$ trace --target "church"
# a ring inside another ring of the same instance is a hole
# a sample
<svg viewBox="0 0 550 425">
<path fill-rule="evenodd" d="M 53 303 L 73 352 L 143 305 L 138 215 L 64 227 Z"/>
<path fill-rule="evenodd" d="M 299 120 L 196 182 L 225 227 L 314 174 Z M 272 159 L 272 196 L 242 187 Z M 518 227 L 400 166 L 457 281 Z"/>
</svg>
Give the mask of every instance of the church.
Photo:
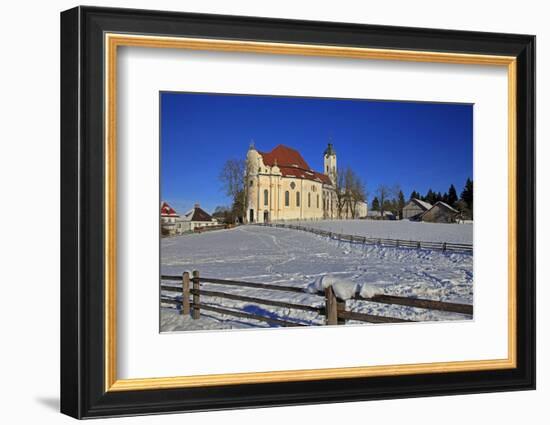
<svg viewBox="0 0 550 425">
<path fill-rule="evenodd" d="M 336 189 L 337 167 L 337 157 L 333 146 L 330 142 L 324 152 L 324 168 L 322 173 L 312 170 L 298 151 L 284 145 L 279 145 L 269 152 L 260 152 L 252 144 L 247 152 L 246 167 L 246 221 L 250 223 L 275 221 L 284 220 L 333 219 L 337 218 L 337 202 Z M 366 203 L 362 210 L 366 208 Z"/>
</svg>

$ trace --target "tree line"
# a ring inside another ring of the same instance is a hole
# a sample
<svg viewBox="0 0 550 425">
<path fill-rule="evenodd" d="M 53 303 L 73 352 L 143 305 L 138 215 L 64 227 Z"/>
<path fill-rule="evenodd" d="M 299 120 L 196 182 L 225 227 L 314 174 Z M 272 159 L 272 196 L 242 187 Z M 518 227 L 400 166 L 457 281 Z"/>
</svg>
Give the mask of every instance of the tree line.
<svg viewBox="0 0 550 425">
<path fill-rule="evenodd" d="M 469 219 L 473 219 L 473 181 L 468 177 L 459 197 L 454 184 L 451 184 L 448 190 L 444 193 L 433 191 L 430 187 L 424 195 L 415 190 L 412 191 L 407 201 L 399 185 L 390 186 L 382 184 L 376 189 L 376 196 L 372 199 L 371 208 L 374 211 L 379 211 L 382 216 L 386 210 L 402 218 L 402 210 L 408 201 L 414 199 L 418 199 L 429 203 L 433 205 L 439 201 L 442 201 L 461 212 L 462 217 Z"/>
</svg>

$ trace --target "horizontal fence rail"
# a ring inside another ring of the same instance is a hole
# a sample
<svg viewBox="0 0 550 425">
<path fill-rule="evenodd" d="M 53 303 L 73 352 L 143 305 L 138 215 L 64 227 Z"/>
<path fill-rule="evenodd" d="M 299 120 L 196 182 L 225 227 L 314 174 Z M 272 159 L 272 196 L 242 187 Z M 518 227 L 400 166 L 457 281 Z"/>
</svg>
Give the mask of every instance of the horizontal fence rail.
<svg viewBox="0 0 550 425">
<path fill-rule="evenodd" d="M 211 231 L 218 230 L 228 229 L 234 227 L 234 226 L 227 224 L 220 224 L 216 225 L 200 226 L 194 227 L 193 232 L 195 233 L 199 233 Z"/>
<path fill-rule="evenodd" d="M 345 242 L 373 245 L 408 248 L 427 249 L 449 251 L 473 252 L 473 245 L 469 244 L 448 242 L 438 242 L 418 241 L 398 239 L 376 238 L 364 236 L 345 234 L 319 229 L 299 225 L 295 225 L 283 223 L 256 223 L 255 225 L 278 228 L 284 228 L 303 231 L 311 233 L 328 238 Z"/>
<path fill-rule="evenodd" d="M 315 312 L 320 314 L 324 314 L 324 309 L 321 307 L 317 307 L 305 305 L 291 303 L 280 301 L 263 299 L 259 298 L 239 295 L 230 294 L 222 292 L 215 291 L 201 290 L 200 291 L 191 290 L 191 294 L 195 294 L 199 291 L 201 295 L 228 299 L 247 302 L 267 305 L 285 308 L 295 309 Z"/>
<path fill-rule="evenodd" d="M 247 287 L 261 289 L 281 291 L 302 293 L 304 292 L 303 288 L 288 286 L 269 284 L 248 282 L 228 280 L 223 279 L 207 278 L 201 277 L 199 281 L 203 282 L 215 284 L 219 284 L 233 286 Z"/>
<path fill-rule="evenodd" d="M 393 323 L 410 322 L 414 322 L 413 320 L 409 320 L 387 317 L 349 311 L 342 311 L 338 313 L 338 317 L 343 319 L 359 321 L 363 321 L 371 323 Z"/>
<path fill-rule="evenodd" d="M 162 234 L 162 238 L 169 238 L 181 236 L 186 235 L 190 235 L 194 234 L 219 230 L 232 229 L 238 226 L 232 223 L 219 223 L 221 224 L 211 225 L 197 226 L 184 231 L 164 233 Z M 161 227 L 167 231 L 176 227 L 176 223 L 163 223 Z"/>
<path fill-rule="evenodd" d="M 285 327 L 292 327 L 307 326 L 307 325 L 300 323 L 277 319 L 259 315 L 232 310 L 230 310 L 211 305 L 200 303 L 202 304 L 198 304 L 198 308 L 203 310 L 216 312 L 220 314 L 231 315 L 236 317 L 245 318 L 276 324 Z"/>
<path fill-rule="evenodd" d="M 328 287 L 324 291 L 310 292 L 304 288 L 281 285 L 250 282 L 204 277 L 200 277 L 198 271 L 194 271 L 191 278 L 190 272 L 184 272 L 181 276 L 165 275 L 160 276 L 162 281 L 179 282 L 178 287 L 174 284 L 161 284 L 161 304 L 170 305 L 181 309 L 181 313 L 185 315 L 190 314 L 193 319 L 199 319 L 201 310 L 214 312 L 220 314 L 255 320 L 284 327 L 307 326 L 302 322 L 279 318 L 269 317 L 254 313 L 239 311 L 234 308 L 226 308 L 203 301 L 202 297 L 226 299 L 260 305 L 264 305 L 314 313 L 325 317 L 324 323 L 330 325 L 345 324 L 347 320 L 375 323 L 391 323 L 414 322 L 413 320 L 362 313 L 346 310 L 346 302 L 337 297 L 332 287 Z M 352 300 L 398 305 L 430 310 L 436 310 L 473 316 L 473 305 L 406 297 L 391 295 L 379 294 L 371 297 L 353 296 Z M 319 297 L 319 305 L 308 305 L 253 296 L 228 293 L 221 289 L 200 288 L 203 283 L 233 287 L 259 289 L 269 291 L 306 294 Z M 178 293 L 179 297 L 167 297 L 162 292 Z"/>
<path fill-rule="evenodd" d="M 354 297 L 354 299 L 365 300 L 378 303 L 400 305 L 419 308 L 464 314 L 467 315 L 473 315 L 473 305 L 454 303 L 437 301 L 433 300 L 411 298 L 389 295 L 376 295 L 368 298 L 364 297 Z"/>
</svg>

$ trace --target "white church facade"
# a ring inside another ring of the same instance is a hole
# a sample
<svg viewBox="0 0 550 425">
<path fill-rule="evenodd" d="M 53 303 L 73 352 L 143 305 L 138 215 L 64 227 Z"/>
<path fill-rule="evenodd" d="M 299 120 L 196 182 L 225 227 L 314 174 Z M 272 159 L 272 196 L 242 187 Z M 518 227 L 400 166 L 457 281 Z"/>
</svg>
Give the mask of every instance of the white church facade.
<svg viewBox="0 0 550 425">
<path fill-rule="evenodd" d="M 253 145 L 249 148 L 246 161 L 246 221 L 250 223 L 289 220 L 304 220 L 333 219 L 338 218 L 336 189 L 337 167 L 337 157 L 333 146 L 329 143 L 324 153 L 324 168 L 322 173 L 312 170 L 299 152 L 284 145 L 279 145 L 269 152 L 260 152 Z M 366 214 L 366 204 L 362 203 L 355 214 Z"/>
</svg>

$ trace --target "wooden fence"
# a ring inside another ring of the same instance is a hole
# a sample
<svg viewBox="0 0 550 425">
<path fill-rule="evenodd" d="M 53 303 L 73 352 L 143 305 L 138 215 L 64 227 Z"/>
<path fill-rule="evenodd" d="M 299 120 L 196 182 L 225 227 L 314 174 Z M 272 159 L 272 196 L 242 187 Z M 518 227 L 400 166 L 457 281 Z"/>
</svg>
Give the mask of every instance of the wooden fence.
<svg viewBox="0 0 550 425">
<path fill-rule="evenodd" d="M 193 232 L 196 233 L 201 233 L 209 231 L 219 230 L 228 229 L 235 227 L 235 225 L 233 224 L 227 224 L 221 223 L 223 224 L 200 226 L 194 227 Z"/>
<path fill-rule="evenodd" d="M 187 271 L 180 276 L 162 275 L 161 281 L 177 282 L 181 285 L 167 284 L 161 283 L 161 291 L 177 293 L 179 297 L 173 298 L 161 295 L 160 303 L 179 306 L 183 315 L 190 315 L 194 319 L 199 319 L 202 311 L 209 311 L 241 318 L 251 319 L 285 327 L 300 326 L 308 326 L 298 321 L 269 317 L 210 304 L 200 298 L 205 297 L 214 297 L 245 302 L 255 304 L 279 307 L 295 310 L 312 312 L 325 316 L 324 324 L 329 325 L 345 324 L 347 320 L 375 323 L 387 323 L 414 322 L 412 320 L 361 313 L 346 310 L 346 302 L 338 298 L 331 286 L 322 291 L 312 293 L 303 288 L 280 285 L 201 277 L 198 271 L 194 271 L 191 276 Z M 400 305 L 425 309 L 473 315 L 473 309 L 472 305 L 380 294 L 369 297 L 354 296 L 353 300 L 358 300 L 386 304 Z M 319 305 L 308 305 L 229 293 L 222 290 L 201 289 L 201 283 L 293 293 L 303 293 L 319 297 Z"/>
<path fill-rule="evenodd" d="M 356 243 L 367 245 L 372 245 L 396 247 L 450 251 L 457 251 L 471 253 L 473 252 L 473 245 L 469 244 L 442 242 L 433 242 L 380 238 L 375 238 L 363 236 L 344 234 L 299 225 L 295 225 L 283 223 L 255 223 L 257 225 L 298 230 L 304 231 L 332 239 L 345 242 Z"/>
</svg>

